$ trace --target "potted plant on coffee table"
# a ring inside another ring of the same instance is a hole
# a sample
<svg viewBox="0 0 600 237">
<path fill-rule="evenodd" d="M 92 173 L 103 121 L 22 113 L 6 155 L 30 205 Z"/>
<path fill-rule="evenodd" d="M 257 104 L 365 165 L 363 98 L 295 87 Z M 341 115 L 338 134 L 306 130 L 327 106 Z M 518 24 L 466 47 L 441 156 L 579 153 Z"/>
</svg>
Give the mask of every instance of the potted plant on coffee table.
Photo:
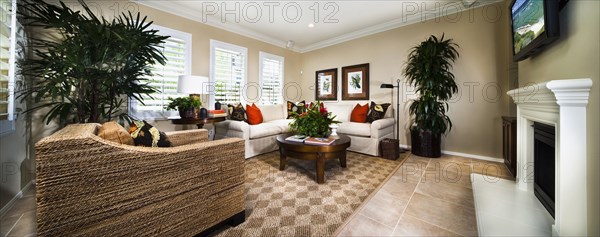
<svg viewBox="0 0 600 237">
<path fill-rule="evenodd" d="M 340 123 L 339 121 L 335 120 L 336 116 L 327 111 L 325 107 L 322 102 L 317 101 L 317 102 L 308 106 L 306 112 L 300 113 L 293 113 L 292 116 L 293 120 L 290 124 L 290 130 L 294 132 L 295 134 L 304 135 L 312 137 L 328 137 L 331 131 L 330 125 Z"/>
<path fill-rule="evenodd" d="M 449 108 L 447 101 L 456 93 L 458 89 L 452 70 L 452 65 L 460 55 L 456 49 L 459 46 L 450 39 L 444 39 L 444 35 L 439 39 L 433 35 L 413 48 L 409 54 L 407 63 L 404 70 L 404 74 L 407 78 L 409 84 L 415 87 L 419 97 L 411 102 L 409 110 L 413 123 L 411 127 L 412 153 L 419 156 L 436 158 L 441 156 L 441 135 L 452 129 L 452 123 L 450 119 L 446 114 Z"/>
<path fill-rule="evenodd" d="M 178 110 L 180 117 L 184 119 L 187 118 L 199 118 L 199 108 L 202 104 L 200 100 L 192 97 L 184 97 L 172 98 L 170 97 L 167 99 L 171 102 L 165 106 L 165 109 L 170 110 Z"/>
</svg>

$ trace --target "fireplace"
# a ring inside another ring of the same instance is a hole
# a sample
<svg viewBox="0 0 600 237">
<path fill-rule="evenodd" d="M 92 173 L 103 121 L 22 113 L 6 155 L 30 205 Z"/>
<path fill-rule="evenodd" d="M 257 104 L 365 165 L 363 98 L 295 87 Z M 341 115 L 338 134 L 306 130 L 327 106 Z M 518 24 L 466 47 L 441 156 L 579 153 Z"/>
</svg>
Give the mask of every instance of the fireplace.
<svg viewBox="0 0 600 237">
<path fill-rule="evenodd" d="M 529 85 L 508 92 L 517 106 L 517 169 L 516 186 L 521 190 L 529 192 L 533 195 L 541 196 L 539 190 L 543 190 L 548 198 L 546 204 L 552 204 L 548 200 L 554 200 L 554 212 L 549 207 L 549 213 L 554 213 L 555 220 L 552 230 L 554 236 L 586 236 L 588 227 L 587 172 L 587 107 L 590 89 L 592 85 L 591 79 L 570 79 L 566 80 L 556 80 Z M 550 132 L 535 132 L 535 123 L 550 126 Z M 545 178 L 555 182 L 544 184 L 536 184 L 538 178 Z M 536 137 L 546 137 L 541 135 L 554 135 L 554 139 L 543 138 L 536 142 Z M 537 167 L 555 164 L 552 168 L 547 167 L 541 168 Z M 539 158 L 534 158 L 535 153 L 541 154 Z M 536 146 L 543 149 L 536 152 Z M 555 140 L 552 142 L 544 142 L 544 140 Z M 535 185 L 539 188 L 536 192 Z M 553 178 L 547 178 L 553 174 Z"/>
<path fill-rule="evenodd" d="M 555 216 L 555 138 L 555 127 L 541 123 L 535 122 L 533 126 L 534 130 L 534 194 L 553 217 Z"/>
</svg>

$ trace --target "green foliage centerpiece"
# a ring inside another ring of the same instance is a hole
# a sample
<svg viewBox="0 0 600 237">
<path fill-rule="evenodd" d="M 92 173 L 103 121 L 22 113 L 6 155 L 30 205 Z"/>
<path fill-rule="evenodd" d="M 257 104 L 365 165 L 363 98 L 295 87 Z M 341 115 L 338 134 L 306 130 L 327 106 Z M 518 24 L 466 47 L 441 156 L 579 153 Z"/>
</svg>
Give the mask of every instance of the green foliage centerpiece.
<svg viewBox="0 0 600 237">
<path fill-rule="evenodd" d="M 148 84 L 152 75 L 151 68 L 153 64 L 165 64 L 166 60 L 161 46 L 168 37 L 157 34 L 158 30 L 150 29 L 151 23 L 139 14 L 125 13 L 110 20 L 98 16 L 81 0 L 79 2 L 84 11 L 74 11 L 61 1 L 56 5 L 40 0 L 24 0 L 19 5 L 19 13 L 29 31 L 37 33 L 30 35 L 30 47 L 33 51 L 31 56 L 20 62 L 20 73 L 26 78 L 26 86 L 19 95 L 24 100 L 28 98 L 33 105 L 26 113 L 47 107 L 45 119 L 47 123 L 58 117 L 61 123 L 88 123 L 110 120 L 117 116 L 127 116 L 121 111 L 128 98 L 136 99 L 142 103 L 141 97 L 158 91 Z"/>
<path fill-rule="evenodd" d="M 330 112 L 327 111 L 322 102 L 317 101 L 316 103 L 312 103 L 308 106 L 306 111 L 300 114 L 296 113 L 292 114 L 293 121 L 289 124 L 290 126 L 290 130 L 297 134 L 304 135 L 312 137 L 327 137 L 331 130 L 329 125 L 334 124 L 341 123 L 335 120 L 336 116 L 332 116 Z"/>
</svg>

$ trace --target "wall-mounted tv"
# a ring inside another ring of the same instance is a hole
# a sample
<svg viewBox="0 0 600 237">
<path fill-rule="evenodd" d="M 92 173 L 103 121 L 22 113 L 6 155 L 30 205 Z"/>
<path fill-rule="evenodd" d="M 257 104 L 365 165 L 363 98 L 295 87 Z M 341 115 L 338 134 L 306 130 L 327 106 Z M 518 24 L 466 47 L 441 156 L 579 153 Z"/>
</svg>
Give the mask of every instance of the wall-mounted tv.
<svg viewBox="0 0 600 237">
<path fill-rule="evenodd" d="M 513 61 L 521 61 L 538 52 L 546 45 L 552 42 L 558 38 L 560 34 L 558 16 L 559 18 L 559 1 L 555 0 L 513 0 L 510 6 L 511 14 L 511 18 L 513 49 Z"/>
</svg>

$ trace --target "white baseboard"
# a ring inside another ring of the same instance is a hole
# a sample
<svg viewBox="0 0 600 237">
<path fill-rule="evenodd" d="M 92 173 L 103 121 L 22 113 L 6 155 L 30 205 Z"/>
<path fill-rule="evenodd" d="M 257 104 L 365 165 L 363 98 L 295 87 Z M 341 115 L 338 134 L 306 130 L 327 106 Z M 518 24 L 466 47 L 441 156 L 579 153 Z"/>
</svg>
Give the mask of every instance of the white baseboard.
<svg viewBox="0 0 600 237">
<path fill-rule="evenodd" d="M 501 158 L 497 158 L 485 156 L 476 155 L 472 154 L 458 152 L 442 150 L 441 152 L 444 154 L 463 157 L 476 159 L 489 161 L 503 163 L 505 159 Z M 410 150 L 411 146 L 410 146 L 406 144 L 400 144 L 400 147 L 406 149 Z"/>
<path fill-rule="evenodd" d="M 27 192 L 30 188 L 34 186 L 35 180 L 31 180 L 28 184 L 15 195 L 5 206 L 0 209 L 0 217 L 3 217 L 14 205 L 19 199 L 23 197 L 23 193 Z"/>
</svg>

